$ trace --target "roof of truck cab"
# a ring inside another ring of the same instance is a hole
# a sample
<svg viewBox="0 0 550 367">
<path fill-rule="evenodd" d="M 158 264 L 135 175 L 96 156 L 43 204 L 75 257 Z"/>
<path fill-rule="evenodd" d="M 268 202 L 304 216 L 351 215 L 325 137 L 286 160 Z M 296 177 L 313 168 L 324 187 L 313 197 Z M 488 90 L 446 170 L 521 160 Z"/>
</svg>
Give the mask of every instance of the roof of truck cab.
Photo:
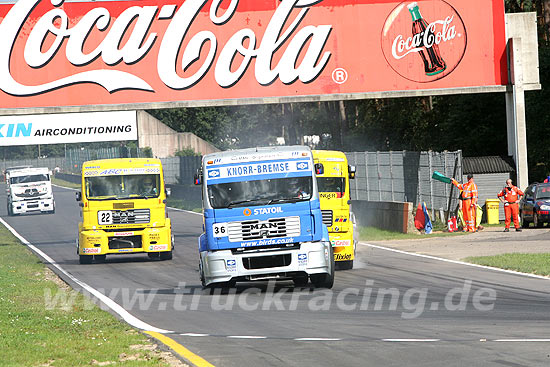
<svg viewBox="0 0 550 367">
<path fill-rule="evenodd" d="M 232 150 L 225 151 L 212 153 L 203 156 L 203 161 L 205 161 L 220 158 L 227 158 L 241 156 L 248 156 L 253 155 L 259 153 L 265 154 L 283 152 L 306 152 L 311 153 L 311 149 L 309 147 L 296 145 L 297 146 L 277 146 L 261 147 Z"/>
<path fill-rule="evenodd" d="M 312 150 L 314 160 L 321 159 L 319 160 L 324 160 L 332 158 L 338 159 L 338 161 L 347 161 L 347 158 L 344 152 L 332 150 Z"/>
<path fill-rule="evenodd" d="M 157 158 L 114 158 L 112 159 L 103 159 L 97 160 L 87 161 L 82 164 L 82 169 L 93 169 L 116 168 L 142 167 L 149 165 L 161 165 L 161 160 Z"/>
<path fill-rule="evenodd" d="M 28 168 L 12 169 L 9 172 L 9 177 L 14 177 L 30 175 L 37 174 L 49 174 L 50 170 L 46 167 L 32 167 Z"/>
</svg>

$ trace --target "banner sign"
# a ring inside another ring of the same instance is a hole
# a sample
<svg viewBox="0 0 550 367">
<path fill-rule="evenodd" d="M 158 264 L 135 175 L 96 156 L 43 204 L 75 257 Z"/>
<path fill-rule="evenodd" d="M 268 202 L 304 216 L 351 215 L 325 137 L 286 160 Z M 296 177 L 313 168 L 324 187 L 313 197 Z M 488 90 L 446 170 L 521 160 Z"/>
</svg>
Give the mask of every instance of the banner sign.
<svg viewBox="0 0 550 367">
<path fill-rule="evenodd" d="M 0 116 L 0 146 L 30 145 L 89 142 L 137 140 L 137 117 L 135 111 L 114 111 L 110 112 L 90 112 L 59 114 Z"/>
<path fill-rule="evenodd" d="M 172 102 L 199 101 L 217 101 L 221 104 L 247 102 L 250 98 L 294 97 L 477 87 L 507 85 L 505 42 L 504 2 L 500 0 L 425 0 L 409 1 L 369 0 L 163 0 L 70 2 L 61 0 L 19 0 L 12 4 L 0 4 L 0 105 L 4 108 L 37 108 L 57 106 L 79 107 L 130 104 L 165 106 Z"/>
</svg>

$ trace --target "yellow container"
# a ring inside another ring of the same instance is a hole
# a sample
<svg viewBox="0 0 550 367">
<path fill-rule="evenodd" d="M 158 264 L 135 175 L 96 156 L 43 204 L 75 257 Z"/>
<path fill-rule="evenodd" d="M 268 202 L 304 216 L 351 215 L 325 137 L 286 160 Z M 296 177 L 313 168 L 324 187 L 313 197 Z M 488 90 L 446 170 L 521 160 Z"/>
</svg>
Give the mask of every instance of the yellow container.
<svg viewBox="0 0 550 367">
<path fill-rule="evenodd" d="M 498 224 L 499 222 L 499 206 L 500 200 L 498 199 L 486 199 L 486 203 L 487 223 L 490 224 Z"/>
</svg>

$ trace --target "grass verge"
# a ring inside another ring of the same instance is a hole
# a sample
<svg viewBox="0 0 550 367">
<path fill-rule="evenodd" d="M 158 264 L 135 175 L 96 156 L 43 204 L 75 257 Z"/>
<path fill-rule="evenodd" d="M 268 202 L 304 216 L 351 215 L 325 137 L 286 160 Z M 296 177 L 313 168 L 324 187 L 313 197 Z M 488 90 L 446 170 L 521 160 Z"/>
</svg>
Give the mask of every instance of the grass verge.
<svg viewBox="0 0 550 367">
<path fill-rule="evenodd" d="M 362 241 L 373 241 L 396 240 L 419 239 L 434 237 L 438 237 L 455 236 L 463 235 L 466 233 L 460 232 L 444 232 L 440 230 L 436 229 L 429 235 L 416 233 L 406 233 L 396 232 L 385 230 L 380 229 L 372 227 L 363 227 L 359 226 L 359 239 Z"/>
<path fill-rule="evenodd" d="M 0 343 L 2 347 L 0 365 L 15 366 L 68 366 L 91 365 L 142 366 L 170 366 L 169 360 L 172 356 L 158 351 L 143 334 L 123 323 L 107 312 L 102 310 L 86 298 L 63 283 L 4 227 L 0 225 L 0 315 Z"/>
<path fill-rule="evenodd" d="M 504 254 L 492 256 L 470 257 L 463 259 L 468 262 L 486 266 L 496 267 L 504 269 L 545 276 L 550 276 L 550 253 L 538 253 L 534 254 L 520 253 L 511 253 L 507 254 Z"/>
</svg>

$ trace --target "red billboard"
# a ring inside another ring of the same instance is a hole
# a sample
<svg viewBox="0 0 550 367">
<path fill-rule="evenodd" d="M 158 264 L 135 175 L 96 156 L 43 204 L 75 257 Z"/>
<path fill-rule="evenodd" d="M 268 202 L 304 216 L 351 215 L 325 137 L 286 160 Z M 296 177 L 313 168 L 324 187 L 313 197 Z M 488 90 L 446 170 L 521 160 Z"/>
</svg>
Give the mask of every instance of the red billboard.
<svg viewBox="0 0 550 367">
<path fill-rule="evenodd" d="M 164 0 L 65 2 L 61 0 L 19 0 L 13 4 L 0 4 L 0 107 L 9 109 L 28 108 L 135 104 L 168 106 L 172 103 L 210 101 L 209 105 L 245 102 L 257 98 L 363 94 L 373 92 L 450 89 L 485 86 L 501 86 L 507 84 L 504 13 L 504 2 L 500 0 L 419 0 L 415 1 L 359 0 Z"/>
</svg>

